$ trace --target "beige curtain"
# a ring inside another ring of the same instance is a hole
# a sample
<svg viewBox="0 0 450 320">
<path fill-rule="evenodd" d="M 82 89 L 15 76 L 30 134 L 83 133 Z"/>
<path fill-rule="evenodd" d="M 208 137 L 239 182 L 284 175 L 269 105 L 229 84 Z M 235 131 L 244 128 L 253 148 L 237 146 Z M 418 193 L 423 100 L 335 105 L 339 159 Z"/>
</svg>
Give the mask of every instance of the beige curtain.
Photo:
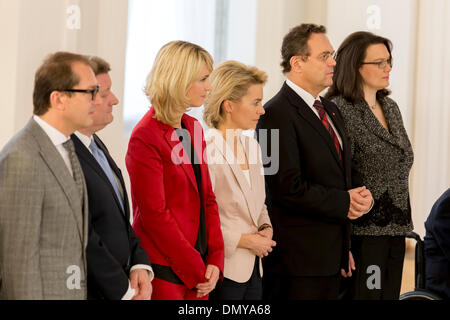
<svg viewBox="0 0 450 320">
<path fill-rule="evenodd" d="M 417 45 L 416 56 L 416 64 L 414 118 L 413 143 L 415 154 L 415 161 L 411 183 L 411 190 L 415 229 L 424 235 L 424 223 L 434 202 L 450 185 L 450 55 L 450 28 L 448 22 L 450 18 L 450 0 L 419 0 Z"/>
</svg>

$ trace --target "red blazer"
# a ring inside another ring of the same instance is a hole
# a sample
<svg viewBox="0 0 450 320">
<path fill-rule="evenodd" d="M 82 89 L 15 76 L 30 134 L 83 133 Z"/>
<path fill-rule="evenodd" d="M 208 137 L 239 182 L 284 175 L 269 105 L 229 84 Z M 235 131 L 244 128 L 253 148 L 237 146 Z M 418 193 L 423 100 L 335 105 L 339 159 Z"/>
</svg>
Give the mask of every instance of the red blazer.
<svg viewBox="0 0 450 320">
<path fill-rule="evenodd" d="M 188 288 L 192 289 L 199 283 L 205 282 L 206 266 L 195 246 L 198 232 L 200 213 L 200 198 L 193 169 L 188 157 L 182 150 L 182 146 L 174 129 L 170 126 L 162 123 L 154 118 L 155 111 L 152 107 L 134 129 L 130 140 L 126 157 L 126 164 L 130 177 L 134 220 L 133 227 L 137 235 L 141 240 L 141 246 L 146 250 L 152 263 L 168 266 L 172 269 Z M 206 146 L 201 127 L 198 121 L 187 115 L 183 115 L 182 121 L 185 127 L 189 131 L 197 156 L 201 163 L 201 177 L 202 193 L 208 246 L 207 264 L 217 265 L 223 275 L 224 255 L 224 244 L 221 230 L 217 204 L 212 188 L 207 164 L 204 157 Z"/>
</svg>

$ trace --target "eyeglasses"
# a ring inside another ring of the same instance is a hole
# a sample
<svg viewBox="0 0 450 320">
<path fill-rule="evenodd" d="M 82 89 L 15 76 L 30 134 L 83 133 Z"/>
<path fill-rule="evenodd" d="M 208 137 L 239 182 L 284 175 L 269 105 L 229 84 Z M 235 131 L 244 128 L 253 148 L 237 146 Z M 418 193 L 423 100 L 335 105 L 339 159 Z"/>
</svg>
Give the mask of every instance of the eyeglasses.
<svg viewBox="0 0 450 320">
<path fill-rule="evenodd" d="M 88 90 L 76 89 L 70 89 L 60 90 L 58 91 L 65 92 L 73 92 L 84 93 L 91 94 L 92 100 L 92 101 L 95 100 L 97 94 L 98 94 L 100 87 L 98 84 L 95 89 Z"/>
<path fill-rule="evenodd" d="M 317 57 L 318 60 L 325 63 L 326 62 L 331 58 L 333 58 L 335 61 L 337 56 L 336 52 L 332 51 L 334 52 L 325 52 L 321 54 Z M 301 57 L 303 61 L 307 61 L 308 58 L 312 56 L 309 55 L 303 55 Z"/>
<path fill-rule="evenodd" d="M 384 69 L 388 64 L 392 69 L 393 63 L 392 59 L 388 59 L 386 60 L 385 60 L 377 62 L 363 62 L 361 63 L 362 65 L 367 64 L 377 65 L 379 69 Z"/>
<path fill-rule="evenodd" d="M 330 57 L 334 60 L 336 60 L 336 56 L 337 56 L 336 52 L 332 51 L 334 52 L 326 52 L 321 54 L 318 58 L 320 61 L 325 62 L 329 60 L 330 58 Z"/>
</svg>

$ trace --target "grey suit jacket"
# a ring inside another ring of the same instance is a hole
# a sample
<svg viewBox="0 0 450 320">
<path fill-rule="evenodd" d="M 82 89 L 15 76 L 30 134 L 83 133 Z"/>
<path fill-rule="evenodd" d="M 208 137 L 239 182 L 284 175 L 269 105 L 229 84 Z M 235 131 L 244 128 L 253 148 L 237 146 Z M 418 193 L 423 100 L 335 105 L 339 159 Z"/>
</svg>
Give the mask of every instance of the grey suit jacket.
<svg viewBox="0 0 450 320">
<path fill-rule="evenodd" d="M 72 299 L 86 299 L 86 262 L 85 251 L 87 243 L 88 202 L 85 191 L 83 200 L 81 199 L 74 180 L 59 153 L 48 136 L 32 118 L 21 131 L 13 137 L 0 153 L 0 299 L 38 300 L 45 299 L 59 300 Z"/>
<path fill-rule="evenodd" d="M 411 144 L 404 126 L 400 110 L 395 101 L 387 97 L 380 101 L 389 128 L 389 132 L 383 127 L 374 115 L 365 101 L 354 104 L 340 96 L 331 100 L 336 103 L 344 118 L 351 142 L 352 158 L 352 179 L 355 185 L 365 185 L 372 193 L 375 203 L 371 211 L 362 217 L 353 221 L 353 233 L 357 235 L 376 236 L 404 236 L 413 229 L 409 192 L 409 175 L 413 161 L 413 152 Z"/>
</svg>

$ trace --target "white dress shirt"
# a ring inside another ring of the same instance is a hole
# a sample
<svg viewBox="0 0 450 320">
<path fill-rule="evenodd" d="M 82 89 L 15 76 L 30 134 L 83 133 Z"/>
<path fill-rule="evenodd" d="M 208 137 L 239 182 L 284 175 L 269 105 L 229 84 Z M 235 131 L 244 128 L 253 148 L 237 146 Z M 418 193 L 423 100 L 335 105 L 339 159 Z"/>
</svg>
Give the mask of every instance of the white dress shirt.
<svg viewBox="0 0 450 320">
<path fill-rule="evenodd" d="M 320 97 L 314 97 L 308 92 L 302 88 L 298 86 L 288 79 L 287 78 L 286 83 L 286 84 L 299 95 L 310 108 L 319 119 L 320 121 L 320 116 L 316 108 L 313 106 L 316 99 L 322 102 L 322 101 Z M 332 127 L 339 141 L 341 148 L 342 149 L 343 149 L 342 140 L 339 133 L 336 129 L 330 117 L 327 113 L 327 117 L 328 121 Z"/>
<path fill-rule="evenodd" d="M 242 170 L 242 172 L 243 172 L 246 179 L 247 180 L 250 187 L 252 190 L 252 187 L 251 182 L 249 169 L 245 170 Z"/>
<path fill-rule="evenodd" d="M 67 137 L 62 133 L 36 115 L 34 115 L 33 120 L 37 122 L 37 123 L 44 131 L 48 136 L 62 157 L 71 175 L 73 176 L 72 168 L 68 152 L 63 145 L 67 141 L 71 138 Z"/>
<path fill-rule="evenodd" d="M 89 137 L 77 131 L 75 134 L 91 153 L 92 155 L 92 151 L 90 148 L 91 143 L 93 140 L 93 136 Z M 130 272 L 136 269 L 144 269 L 148 271 L 149 275 L 150 281 L 152 281 L 154 277 L 154 274 L 151 266 L 147 265 L 139 264 L 138 265 L 134 265 L 130 270 Z M 130 300 L 134 297 L 135 293 L 135 289 L 133 289 L 132 290 L 130 280 L 129 283 L 129 287 L 127 291 L 123 297 L 122 300 Z"/>
</svg>

